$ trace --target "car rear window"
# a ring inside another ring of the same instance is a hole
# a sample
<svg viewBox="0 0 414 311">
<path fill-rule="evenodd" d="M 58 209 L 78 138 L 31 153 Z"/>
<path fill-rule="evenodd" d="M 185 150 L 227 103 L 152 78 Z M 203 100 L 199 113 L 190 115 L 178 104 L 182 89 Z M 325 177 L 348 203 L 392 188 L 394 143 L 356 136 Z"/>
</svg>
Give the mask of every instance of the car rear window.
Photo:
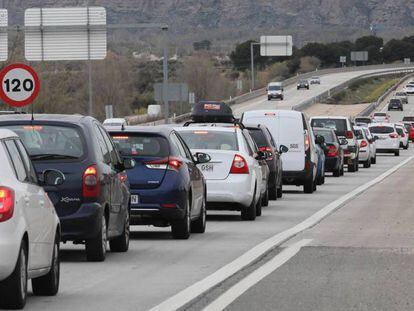
<svg viewBox="0 0 414 311">
<path fill-rule="evenodd" d="M 326 143 L 331 143 L 336 142 L 334 134 L 334 132 L 327 130 L 314 130 L 314 134 L 317 135 L 323 136 L 325 140 Z"/>
<path fill-rule="evenodd" d="M 394 132 L 394 128 L 389 126 L 374 126 L 369 128 L 372 134 L 389 134 Z"/>
<path fill-rule="evenodd" d="M 380 117 L 385 117 L 388 115 L 386 113 L 378 112 L 373 114 L 375 115 L 373 116 Z"/>
<path fill-rule="evenodd" d="M 394 95 L 399 96 L 406 96 L 406 93 L 402 92 L 398 92 Z"/>
<path fill-rule="evenodd" d="M 313 127 L 317 127 L 333 129 L 338 136 L 345 136 L 347 129 L 347 124 L 346 120 L 342 119 L 313 119 L 311 123 L 312 128 Z"/>
<path fill-rule="evenodd" d="M 414 117 L 412 116 L 405 116 L 407 117 L 403 117 L 403 121 L 407 121 L 414 122 Z"/>
<path fill-rule="evenodd" d="M 83 136 L 77 128 L 67 126 L 47 125 L 10 125 L 4 126 L 18 134 L 25 146 L 29 154 L 32 158 L 39 159 L 43 158 L 46 159 L 59 159 L 72 158 L 74 159 L 83 157 L 85 152 L 84 149 Z"/>
<path fill-rule="evenodd" d="M 162 157 L 160 158 L 168 157 L 170 152 L 168 140 L 164 137 L 156 135 L 151 135 L 138 133 L 123 133 L 121 134 L 111 134 L 112 137 L 119 151 L 122 156 L 147 157 Z"/>
<path fill-rule="evenodd" d="M 186 131 L 180 132 L 180 136 L 183 138 L 187 145 L 191 149 L 197 149 L 220 150 L 238 150 L 237 136 L 235 132 L 222 132 L 218 131 L 198 130 L 192 131 Z"/>
<path fill-rule="evenodd" d="M 391 98 L 390 103 L 395 103 L 399 104 L 400 102 L 400 100 L 398 99 L 392 99 Z"/>
<path fill-rule="evenodd" d="M 369 118 L 355 118 L 355 122 L 358 123 L 363 123 L 367 124 L 372 123 L 372 120 Z"/>
<path fill-rule="evenodd" d="M 260 129 L 249 129 L 249 132 L 251 136 L 259 148 L 260 147 L 268 147 L 269 143 L 268 143 L 264 134 Z"/>
</svg>

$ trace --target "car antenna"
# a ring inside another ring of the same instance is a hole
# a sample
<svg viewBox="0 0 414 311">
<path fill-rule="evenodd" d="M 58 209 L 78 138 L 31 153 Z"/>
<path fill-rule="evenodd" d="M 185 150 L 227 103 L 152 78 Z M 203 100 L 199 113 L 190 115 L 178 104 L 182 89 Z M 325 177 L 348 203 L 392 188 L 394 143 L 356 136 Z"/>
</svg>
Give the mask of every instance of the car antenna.
<svg viewBox="0 0 414 311">
<path fill-rule="evenodd" d="M 121 131 L 125 131 L 125 126 L 126 125 L 122 124 L 121 129 Z"/>
<path fill-rule="evenodd" d="M 32 104 L 31 111 L 31 122 L 35 121 L 34 120 L 34 104 Z"/>
</svg>

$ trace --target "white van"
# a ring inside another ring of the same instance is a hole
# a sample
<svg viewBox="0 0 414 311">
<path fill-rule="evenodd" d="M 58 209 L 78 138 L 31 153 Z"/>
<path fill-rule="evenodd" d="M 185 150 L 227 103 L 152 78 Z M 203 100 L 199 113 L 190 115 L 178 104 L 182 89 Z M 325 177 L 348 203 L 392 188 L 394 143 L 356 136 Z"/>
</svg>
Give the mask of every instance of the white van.
<svg viewBox="0 0 414 311">
<path fill-rule="evenodd" d="M 284 100 L 284 94 L 283 83 L 281 82 L 270 82 L 267 87 L 267 91 L 268 99 L 269 101 L 273 99 L 279 99 Z"/>
<path fill-rule="evenodd" d="M 302 112 L 285 110 L 263 110 L 259 111 L 250 111 L 243 114 L 241 119 L 241 123 L 258 124 L 266 125 L 279 146 L 285 145 L 290 151 L 282 154 L 283 164 L 283 183 L 292 185 L 303 186 L 305 193 L 311 193 L 316 190 L 317 162 L 318 161 L 316 151 L 315 138 L 309 124 L 308 120 Z"/>
</svg>

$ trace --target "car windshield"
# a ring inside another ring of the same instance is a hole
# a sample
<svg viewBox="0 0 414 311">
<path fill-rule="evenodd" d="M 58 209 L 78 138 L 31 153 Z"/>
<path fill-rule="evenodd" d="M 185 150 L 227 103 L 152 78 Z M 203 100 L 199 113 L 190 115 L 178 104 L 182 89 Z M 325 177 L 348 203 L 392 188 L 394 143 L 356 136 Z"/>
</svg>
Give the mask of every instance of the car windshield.
<svg viewBox="0 0 414 311">
<path fill-rule="evenodd" d="M 279 85 L 270 85 L 268 88 L 269 91 L 277 91 L 281 90 L 282 87 Z"/>
<path fill-rule="evenodd" d="M 201 130 L 195 130 L 193 131 L 184 131 L 180 132 L 180 135 L 184 140 L 190 149 L 196 149 L 219 150 L 230 150 L 234 151 L 238 150 L 237 136 L 235 132 L 228 132 Z"/>
<path fill-rule="evenodd" d="M 394 95 L 399 96 L 406 96 L 406 93 L 402 92 L 398 92 Z"/>
<path fill-rule="evenodd" d="M 268 144 L 265 136 L 263 132 L 259 129 L 249 129 L 249 132 L 251 136 L 256 143 L 258 147 L 268 147 Z"/>
<path fill-rule="evenodd" d="M 373 126 L 369 128 L 372 134 L 389 134 L 394 132 L 394 128 L 389 126 Z"/>
<path fill-rule="evenodd" d="M 399 99 L 391 99 L 390 102 L 392 104 L 400 104 L 401 103 Z"/>
<path fill-rule="evenodd" d="M 414 116 L 405 116 L 407 117 L 403 117 L 403 121 L 407 121 L 414 122 Z"/>
<path fill-rule="evenodd" d="M 299 83 L 304 84 L 305 84 L 309 81 L 305 80 L 300 80 Z"/>
<path fill-rule="evenodd" d="M 147 157 L 159 157 L 161 158 L 168 157 L 169 153 L 169 144 L 166 138 L 161 136 L 136 133 L 119 133 L 114 134 L 112 133 L 111 135 L 119 151 L 122 156 Z"/>
<path fill-rule="evenodd" d="M 49 125 L 44 124 L 42 125 L 21 125 L 3 126 L 3 127 L 11 130 L 18 134 L 25 146 L 29 154 L 34 160 L 39 159 L 72 159 L 81 158 L 84 154 L 84 140 L 82 135 L 79 130 L 73 127 Z"/>
<path fill-rule="evenodd" d="M 334 132 L 327 130 L 314 130 L 314 134 L 317 135 L 323 136 L 324 138 L 326 143 L 332 143 L 336 142 L 335 136 L 336 136 Z"/>
<path fill-rule="evenodd" d="M 333 129 L 338 136 L 345 136 L 347 129 L 347 123 L 345 119 L 340 119 L 318 118 L 312 120 L 311 125 L 312 127 L 316 127 Z"/>
</svg>

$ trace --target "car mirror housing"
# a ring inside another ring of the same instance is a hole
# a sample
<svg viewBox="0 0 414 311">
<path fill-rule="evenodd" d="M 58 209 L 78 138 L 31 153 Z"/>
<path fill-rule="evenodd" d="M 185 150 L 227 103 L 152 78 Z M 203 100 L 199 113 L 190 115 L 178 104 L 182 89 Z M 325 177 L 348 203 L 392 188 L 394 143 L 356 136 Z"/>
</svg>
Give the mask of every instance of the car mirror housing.
<svg viewBox="0 0 414 311">
<path fill-rule="evenodd" d="M 65 181 L 65 176 L 61 171 L 48 169 L 50 170 L 45 170 L 42 174 L 41 179 L 40 177 L 39 183 L 44 186 L 57 186 L 62 185 Z"/>
<path fill-rule="evenodd" d="M 265 153 L 261 151 L 257 151 L 257 156 L 254 158 L 257 160 L 266 160 L 267 158 L 266 154 Z"/>
<path fill-rule="evenodd" d="M 280 145 L 279 151 L 281 154 L 286 153 L 289 151 L 289 148 L 284 145 Z"/>
<path fill-rule="evenodd" d="M 196 164 L 202 164 L 207 163 L 211 161 L 211 156 L 205 153 L 203 153 L 199 152 L 198 154 L 197 152 L 195 156 L 196 160 Z"/>
<path fill-rule="evenodd" d="M 345 139 L 341 139 L 340 141 L 340 145 L 348 145 L 348 141 Z"/>
<path fill-rule="evenodd" d="M 135 168 L 136 164 L 135 160 L 133 159 L 126 158 L 125 160 L 124 158 L 123 165 L 125 170 L 129 170 Z"/>
</svg>

